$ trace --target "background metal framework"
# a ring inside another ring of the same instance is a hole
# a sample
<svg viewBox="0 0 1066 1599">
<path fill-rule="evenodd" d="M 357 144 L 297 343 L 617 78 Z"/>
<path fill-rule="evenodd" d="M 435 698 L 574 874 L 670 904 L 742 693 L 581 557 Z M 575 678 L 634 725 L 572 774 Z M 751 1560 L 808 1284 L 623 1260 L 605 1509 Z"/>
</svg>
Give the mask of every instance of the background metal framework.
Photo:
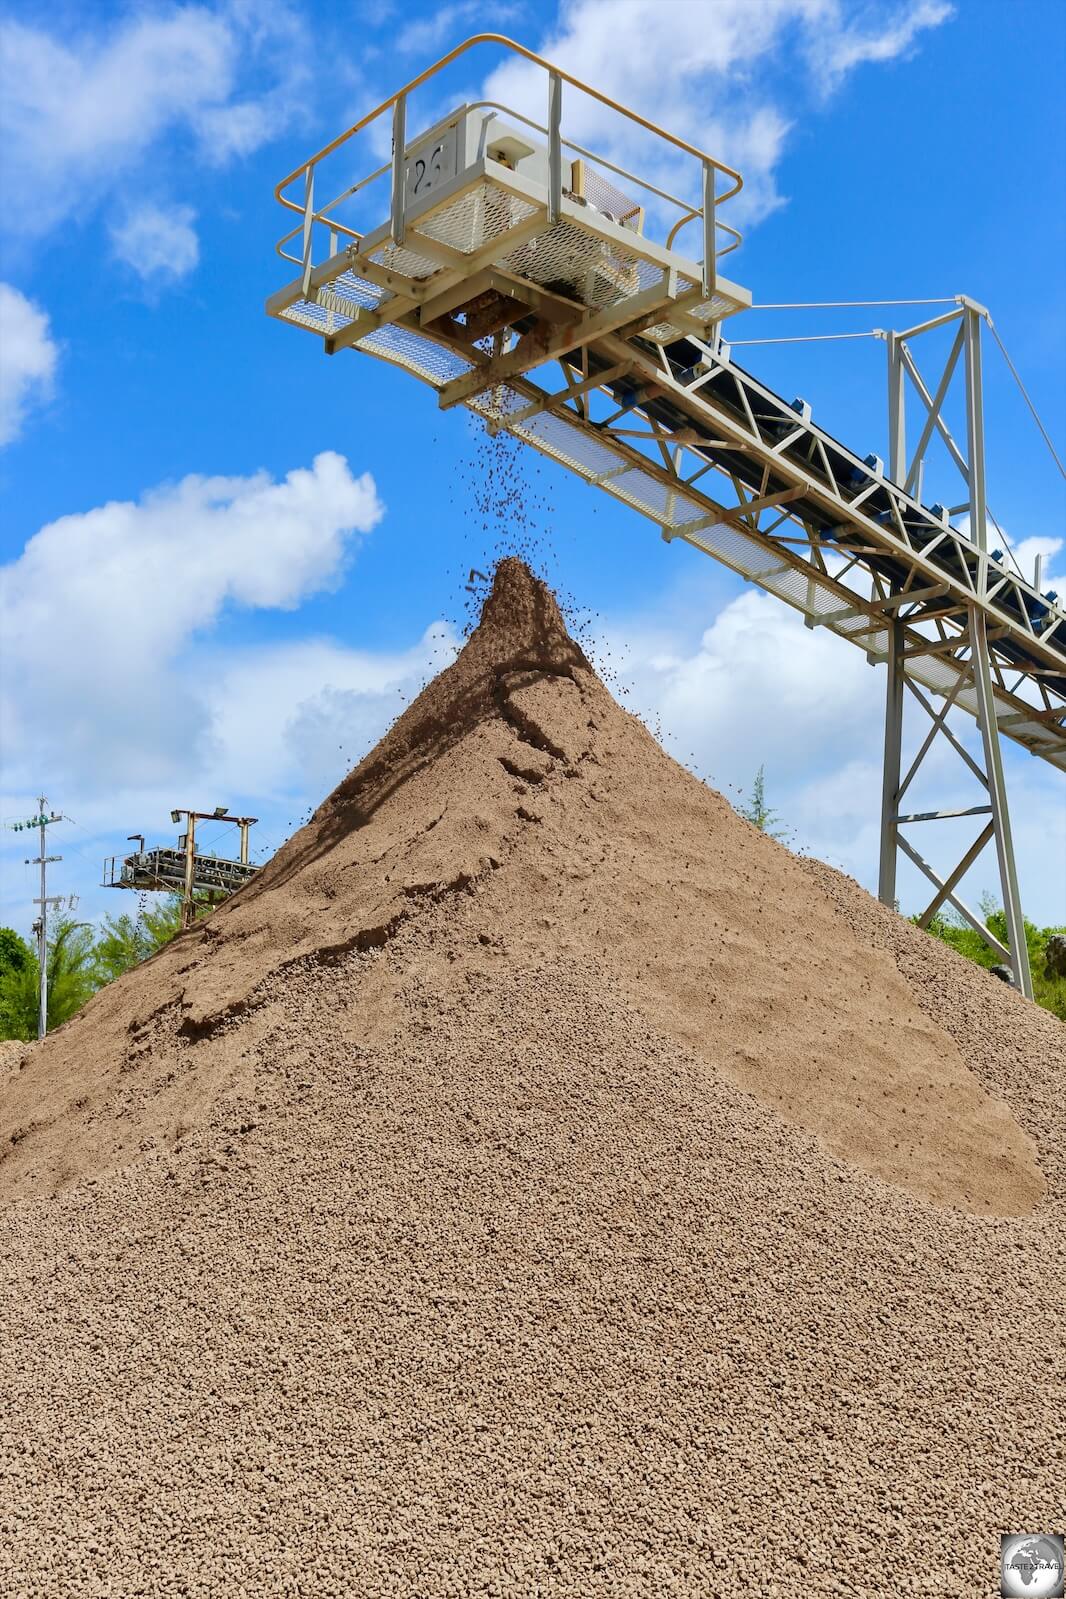
<svg viewBox="0 0 1066 1599">
<path fill-rule="evenodd" d="M 195 918 L 194 892 L 231 894 L 248 882 L 259 869 L 249 861 L 249 830 L 258 818 L 243 816 L 230 816 L 226 807 L 221 806 L 207 813 L 181 808 L 171 811 L 172 820 L 176 823 L 186 817 L 186 832 L 179 837 L 177 848 L 159 847 L 146 852 L 143 835 L 130 835 L 130 841 L 138 841 L 139 851 L 126 857 L 109 857 L 104 861 L 103 886 L 131 890 L 179 893 L 182 897 L 181 927 L 191 926 Z M 236 825 L 239 831 L 239 860 L 234 860 L 201 853 L 196 851 L 196 825 L 198 821 L 221 822 Z"/>
<path fill-rule="evenodd" d="M 1001 735 L 1066 771 L 1066 611 L 989 543 L 983 435 L 981 336 L 988 312 L 962 295 L 946 313 L 886 339 L 889 369 L 889 464 L 855 453 L 816 425 L 804 401 L 786 402 L 735 362 L 719 331 L 723 320 L 751 303 L 747 291 L 722 277 L 717 261 L 740 237 L 718 219 L 717 208 L 741 183 L 723 164 L 664 133 L 661 137 L 698 160 L 703 206 L 688 206 L 586 150 L 571 163 L 561 124 L 562 83 L 577 81 L 516 46 L 545 70 L 548 114 L 544 129 L 509 111 L 504 114 L 547 138 L 546 179 L 495 158 L 485 137 L 476 157 L 420 199 L 410 195 L 410 164 L 430 136 L 405 144 L 405 104 L 410 85 L 278 185 L 281 202 L 302 213 L 303 255 L 277 248 L 300 272 L 267 302 L 268 313 L 320 334 L 327 354 L 353 347 L 403 367 L 435 388 L 442 408 L 462 404 L 652 520 L 668 541 L 681 538 L 802 612 L 809 627 L 825 627 L 888 666 L 880 893 L 891 904 L 899 850 L 930 880 L 934 891 L 922 921 L 949 903 L 1010 962 L 1017 987 L 1031 992 L 1000 751 Z M 337 223 L 337 211 L 384 168 L 314 210 L 315 166 L 376 116 L 391 108 L 395 133 L 388 218 L 364 232 Z M 900 805 L 936 738 L 948 740 L 980 785 L 980 803 L 962 812 L 904 813 Z M 955 892 L 964 872 L 994 839 L 1009 933 L 1005 947 Z M 643 209 L 621 194 L 625 223 L 577 191 L 597 165 L 625 181 L 657 196 L 658 214 L 675 207 L 664 245 L 643 235 Z M 986 818 L 972 845 L 949 871 L 939 872 L 918 853 L 905 828 L 959 814 Z M 952 508 L 922 503 L 922 471 L 933 436 L 942 440 L 965 485 L 965 498 Z M 921 334 L 958 324 L 945 369 L 934 388 L 926 386 L 910 346 Z M 914 762 L 901 773 L 904 702 L 920 705 L 931 726 Z M 957 372 L 965 386 L 967 438 L 959 445 L 948 428 L 944 406 Z M 974 760 L 948 723 L 956 708 L 974 716 L 982 734 L 983 764 Z M 679 229 L 699 217 L 705 243 L 703 262 L 690 261 L 673 247 Z M 915 451 L 906 454 L 907 385 L 923 406 Z M 461 107 L 432 137 L 474 115 L 497 120 L 498 107 Z M 283 191 L 302 178 L 303 208 Z M 968 532 L 950 521 L 966 510 Z"/>
</svg>

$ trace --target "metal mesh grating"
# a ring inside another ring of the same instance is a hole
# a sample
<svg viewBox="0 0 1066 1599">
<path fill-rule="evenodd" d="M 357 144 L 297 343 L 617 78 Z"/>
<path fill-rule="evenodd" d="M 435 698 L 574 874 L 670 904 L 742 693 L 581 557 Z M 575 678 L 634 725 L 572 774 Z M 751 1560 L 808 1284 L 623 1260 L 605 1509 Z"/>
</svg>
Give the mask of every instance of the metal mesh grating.
<svg viewBox="0 0 1066 1599">
<path fill-rule="evenodd" d="M 516 425 L 512 430 L 516 436 L 532 444 L 588 479 L 625 469 L 626 464 L 620 454 L 579 426 L 554 413 L 544 412 Z M 517 395 L 520 404 L 528 403 L 524 396 Z"/>
<path fill-rule="evenodd" d="M 536 206 L 496 184 L 485 180 L 469 191 L 419 218 L 416 224 L 418 231 L 444 245 L 468 254 L 497 239 L 534 214 Z"/>
<path fill-rule="evenodd" d="M 437 388 L 455 378 L 463 376 L 472 370 L 472 363 L 460 355 L 424 336 L 397 324 L 389 324 L 357 340 L 353 348 L 378 356 L 405 368 Z"/>
<path fill-rule="evenodd" d="M 519 410 L 529 403 L 529 397 L 503 382 L 490 389 L 481 391 L 465 402 L 469 408 L 489 419 L 502 421 L 509 415 Z"/>
<path fill-rule="evenodd" d="M 656 521 L 660 526 L 681 531 L 707 514 L 705 504 L 633 464 L 630 459 L 561 414 L 543 412 L 515 424 L 510 430 L 513 434 Z M 528 403 L 528 397 L 504 384 L 471 399 L 470 407 L 487 418 L 506 423 L 507 416 Z"/>
<path fill-rule="evenodd" d="M 377 309 L 389 291 L 360 277 L 350 270 L 346 270 L 331 282 L 330 287 L 340 295 L 354 301 L 364 308 Z"/>
<path fill-rule="evenodd" d="M 705 506 L 661 481 L 655 476 L 631 465 L 628 470 L 612 480 L 611 491 L 621 498 L 643 510 L 662 526 L 682 530 L 687 523 L 699 521 L 708 514 Z"/>
<path fill-rule="evenodd" d="M 317 304 L 327 312 L 327 320 L 330 332 L 336 325 L 345 325 L 359 316 L 362 311 L 368 307 L 346 295 L 337 292 L 333 285 L 326 285 L 318 291 Z M 334 314 L 330 323 L 329 313 Z"/>
<path fill-rule="evenodd" d="M 516 435 L 534 444 L 589 479 L 617 470 L 623 464 L 616 452 L 585 435 L 581 429 L 549 414 L 543 414 L 518 425 L 514 430 Z"/>
<path fill-rule="evenodd" d="M 280 318 L 324 335 L 348 325 L 351 318 L 337 312 L 331 312 L 324 306 L 305 300 L 299 300 L 279 313 Z"/>
<path fill-rule="evenodd" d="M 654 519 L 659 525 L 679 529 L 707 514 L 701 503 L 634 466 L 627 457 L 564 416 L 550 412 L 542 412 L 514 425 L 509 431 L 563 465 Z M 485 417 L 505 423 L 508 415 L 528 404 L 528 396 L 504 384 L 473 398 L 469 407 Z"/>
<path fill-rule="evenodd" d="M 584 162 L 575 162 L 574 167 L 574 179 L 578 186 L 574 192 L 574 199 L 585 202 L 610 219 L 639 231 L 643 214 L 642 206 L 624 194 L 598 170 Z"/>
<path fill-rule="evenodd" d="M 417 250 L 387 242 L 377 247 L 371 254 L 370 259 L 387 270 L 416 281 L 427 278 L 440 269 L 440 263 L 425 256 L 418 254 Z"/>
<path fill-rule="evenodd" d="M 728 522 L 720 521 L 685 535 L 688 541 L 720 560 L 742 575 L 817 621 L 841 608 L 840 598 L 813 567 L 808 570 L 782 566 L 766 548 Z M 861 641 L 863 648 L 871 648 L 865 636 Z M 861 627 L 866 619 L 859 619 L 851 625 Z M 838 624 L 831 624 L 835 632 Z"/>
<path fill-rule="evenodd" d="M 1058 744 L 1060 735 L 1052 731 L 1044 724 L 1040 722 L 1035 721 L 1014 724 L 1011 729 L 1012 735 L 1016 738 L 1037 743 L 1046 742 L 1053 745 Z"/>
<path fill-rule="evenodd" d="M 775 565 L 771 556 L 763 559 L 762 570 L 768 574 L 759 580 L 766 589 L 815 618 L 841 608 L 840 598 L 829 587 L 822 584 L 814 568 L 802 571 L 790 566 L 783 570 L 766 571 Z"/>
<path fill-rule="evenodd" d="M 555 288 L 591 307 L 605 309 L 664 281 L 664 271 L 654 263 L 568 221 L 561 221 L 504 257 L 502 263 L 506 269 L 541 286 Z"/>
<path fill-rule="evenodd" d="M 723 521 L 713 523 L 703 528 L 686 533 L 686 540 L 705 552 L 722 560 L 735 570 L 747 574 L 766 562 L 766 552 L 753 540 L 730 524 Z"/>
<path fill-rule="evenodd" d="M 703 325 L 720 320 L 741 308 L 738 302 L 721 294 L 715 294 L 712 298 L 686 310 L 686 315 Z M 657 343 L 668 344 L 684 336 L 684 330 L 672 323 L 667 312 L 664 320 L 647 329 L 643 336 Z M 685 279 L 680 279 L 678 292 L 684 292 Z"/>
</svg>

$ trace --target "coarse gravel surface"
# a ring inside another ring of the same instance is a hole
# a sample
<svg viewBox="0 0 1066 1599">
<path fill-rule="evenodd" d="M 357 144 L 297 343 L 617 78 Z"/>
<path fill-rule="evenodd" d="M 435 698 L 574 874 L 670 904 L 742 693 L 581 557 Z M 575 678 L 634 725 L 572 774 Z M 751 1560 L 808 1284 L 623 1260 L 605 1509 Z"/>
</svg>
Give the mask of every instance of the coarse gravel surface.
<svg viewBox="0 0 1066 1599">
<path fill-rule="evenodd" d="M 827 868 L 792 856 L 671 760 L 597 680 L 545 588 L 514 560 L 501 563 L 479 627 L 463 651 L 244 892 L 115 985 L 44 1043 L 0 1054 L 0 1592 L 20 1596 L 522 1596 L 943 1596 L 982 1599 L 996 1591 L 1000 1532 L 1059 1529 L 1063 1518 L 1064 1027 Z"/>
</svg>

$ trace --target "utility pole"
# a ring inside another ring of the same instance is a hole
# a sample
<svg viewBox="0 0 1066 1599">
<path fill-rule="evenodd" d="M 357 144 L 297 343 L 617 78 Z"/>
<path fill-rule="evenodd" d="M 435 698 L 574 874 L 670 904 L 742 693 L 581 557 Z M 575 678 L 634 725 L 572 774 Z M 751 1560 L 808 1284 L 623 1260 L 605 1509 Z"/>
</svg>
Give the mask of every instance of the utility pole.
<svg viewBox="0 0 1066 1599">
<path fill-rule="evenodd" d="M 40 865 L 40 896 L 33 901 L 40 906 L 40 917 L 33 927 L 38 937 L 39 979 L 38 1040 L 43 1039 L 47 1033 L 48 937 L 48 906 L 61 904 L 62 896 L 47 896 L 46 864 L 62 861 L 62 855 L 46 855 L 46 827 L 63 819 L 60 813 L 47 811 L 47 798 L 41 795 L 38 799 L 38 815 L 17 827 L 37 827 L 40 837 L 40 852 L 37 858 L 27 859 L 25 863 Z"/>
</svg>

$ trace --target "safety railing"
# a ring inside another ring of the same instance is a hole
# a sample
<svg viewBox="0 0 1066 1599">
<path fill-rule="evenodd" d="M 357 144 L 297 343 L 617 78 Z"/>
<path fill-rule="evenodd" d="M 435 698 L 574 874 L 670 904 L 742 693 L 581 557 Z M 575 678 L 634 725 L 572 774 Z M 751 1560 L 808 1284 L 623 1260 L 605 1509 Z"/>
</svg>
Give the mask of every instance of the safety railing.
<svg viewBox="0 0 1066 1599">
<path fill-rule="evenodd" d="M 292 171 L 276 185 L 274 193 L 279 203 L 302 220 L 275 245 L 278 255 L 302 268 L 305 293 L 310 285 L 314 229 L 317 223 L 330 229 L 332 255 L 341 236 L 359 246 L 362 235 L 334 215 L 338 207 L 391 170 L 391 233 L 394 244 L 403 245 L 406 225 L 406 131 L 408 97 L 473 47 L 485 44 L 499 46 L 543 69 L 547 76 L 547 123 L 543 126 L 508 107 L 486 99 L 469 108 L 498 110 L 545 135 L 548 143 L 548 219 L 551 224 L 560 218 L 563 195 L 563 151 L 564 147 L 622 176 L 682 212 L 666 237 L 669 249 L 681 228 L 699 218 L 703 225 L 702 289 L 709 296 L 715 292 L 717 261 L 740 245 L 741 233 L 717 216 L 718 208 L 742 190 L 743 180 L 736 170 L 505 36 L 485 32 L 472 37 L 449 52 Z M 566 83 L 700 164 L 701 203 L 696 207 L 562 136 L 562 89 Z M 390 110 L 392 114 L 392 158 L 317 209 L 314 196 L 316 167 Z M 284 192 L 302 178 L 303 197 L 299 202 Z M 300 235 L 301 255 L 290 254 L 284 247 Z M 718 231 L 724 232 L 731 242 L 719 249 Z M 719 193 L 721 180 L 728 185 Z"/>
</svg>

